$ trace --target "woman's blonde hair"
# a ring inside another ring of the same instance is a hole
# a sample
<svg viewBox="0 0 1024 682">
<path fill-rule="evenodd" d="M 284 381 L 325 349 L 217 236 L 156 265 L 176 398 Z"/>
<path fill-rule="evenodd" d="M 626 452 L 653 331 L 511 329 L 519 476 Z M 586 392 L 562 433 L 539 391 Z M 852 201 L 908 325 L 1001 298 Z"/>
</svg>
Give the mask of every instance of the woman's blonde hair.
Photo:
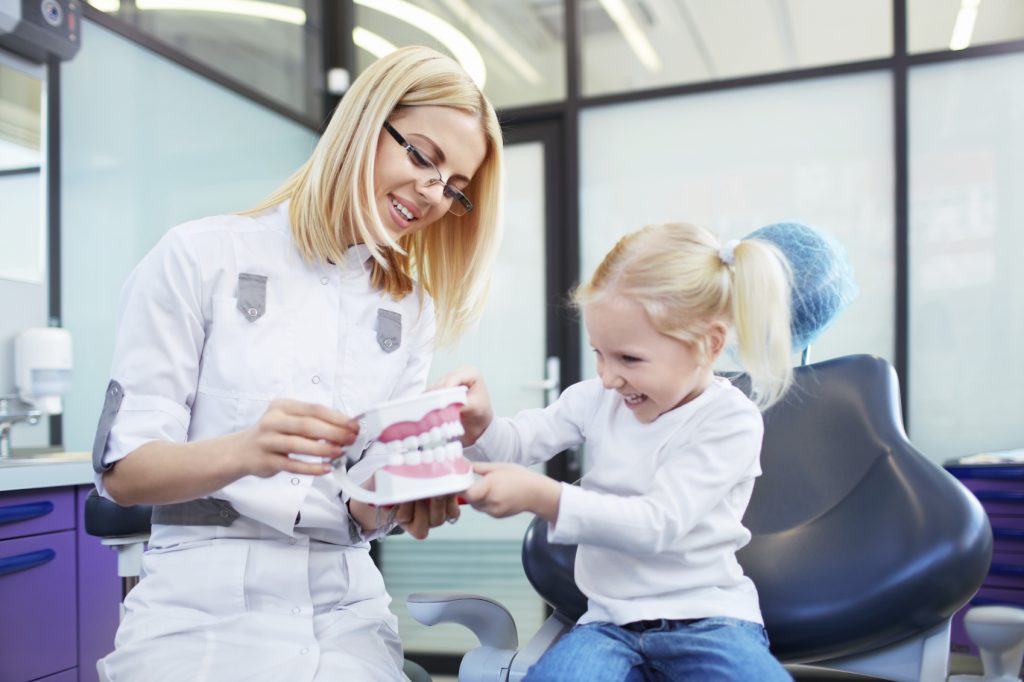
<svg viewBox="0 0 1024 682">
<path fill-rule="evenodd" d="M 772 244 L 754 239 L 732 243 L 724 249 L 711 232 L 695 225 L 680 223 L 648 226 L 623 237 L 605 257 L 589 281 L 577 288 L 573 297 L 579 306 L 609 295 L 621 295 L 641 304 L 657 331 L 690 345 L 703 361 L 708 360 L 707 333 L 709 324 L 720 320 L 735 331 L 739 360 L 751 379 L 753 400 L 763 410 L 784 395 L 792 380 L 790 321 L 790 268 L 783 254 Z"/>
<path fill-rule="evenodd" d="M 455 341 L 479 315 L 487 299 L 490 269 L 499 246 L 502 205 L 502 134 L 494 109 L 465 71 L 453 60 L 427 47 L 404 47 L 380 59 L 358 77 L 339 104 L 309 160 L 279 188 L 246 215 L 255 215 L 287 200 L 294 239 L 305 259 L 341 262 L 348 242 L 367 243 L 373 258 L 371 278 L 373 285 L 399 300 L 413 291 L 413 276 L 434 299 L 437 316 L 437 341 L 441 345 Z M 383 124 L 399 108 L 428 105 L 449 107 L 478 116 L 486 144 L 485 158 L 464 192 L 474 203 L 473 211 L 459 218 L 449 213 L 422 231 L 393 240 L 386 231 L 374 199 L 374 163 Z"/>
</svg>

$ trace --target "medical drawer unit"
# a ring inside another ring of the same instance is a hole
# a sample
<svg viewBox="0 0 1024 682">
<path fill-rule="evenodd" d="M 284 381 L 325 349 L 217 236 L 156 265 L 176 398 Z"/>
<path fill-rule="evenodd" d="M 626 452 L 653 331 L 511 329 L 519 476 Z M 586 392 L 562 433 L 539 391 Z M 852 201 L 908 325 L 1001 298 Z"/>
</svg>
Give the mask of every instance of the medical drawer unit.
<svg viewBox="0 0 1024 682">
<path fill-rule="evenodd" d="M 971 606 L 996 604 L 1024 607 L 1024 464 L 976 464 L 970 465 L 948 464 L 944 467 L 978 497 L 989 518 L 994 538 L 992 563 L 987 576 L 974 598 L 954 616 L 951 646 L 952 652 L 977 655 L 977 649 L 969 640 L 963 626 L 963 616 Z"/>
<path fill-rule="evenodd" d="M 95 661 L 113 648 L 113 636 L 117 625 L 120 584 L 116 571 L 116 554 L 85 533 L 83 511 L 85 498 L 92 486 L 81 485 L 0 492 L 0 682 L 96 682 Z"/>
</svg>

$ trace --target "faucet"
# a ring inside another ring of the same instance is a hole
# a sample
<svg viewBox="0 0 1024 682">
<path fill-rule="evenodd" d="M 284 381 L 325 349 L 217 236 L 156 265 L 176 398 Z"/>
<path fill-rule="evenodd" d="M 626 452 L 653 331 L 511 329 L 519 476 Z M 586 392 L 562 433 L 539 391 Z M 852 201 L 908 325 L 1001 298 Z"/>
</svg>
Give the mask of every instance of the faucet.
<svg viewBox="0 0 1024 682">
<path fill-rule="evenodd" d="M 16 395 L 0 396 L 0 461 L 9 458 L 11 453 L 10 434 L 12 428 L 16 423 L 26 422 L 30 425 L 35 425 L 42 415 L 41 411 L 32 408 L 30 404 L 23 401 Z"/>
</svg>

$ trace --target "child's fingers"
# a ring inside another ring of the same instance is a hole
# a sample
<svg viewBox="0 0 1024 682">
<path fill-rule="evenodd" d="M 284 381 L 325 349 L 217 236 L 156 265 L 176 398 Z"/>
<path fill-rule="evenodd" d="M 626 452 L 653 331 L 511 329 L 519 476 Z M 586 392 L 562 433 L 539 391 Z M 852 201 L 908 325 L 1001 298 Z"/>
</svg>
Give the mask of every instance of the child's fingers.
<svg viewBox="0 0 1024 682">
<path fill-rule="evenodd" d="M 479 375 L 478 371 L 474 367 L 468 366 L 462 366 L 446 374 L 440 378 L 432 388 L 437 388 L 454 387 L 462 385 L 471 388 L 476 382 Z"/>
<path fill-rule="evenodd" d="M 489 486 L 486 480 L 480 480 L 473 484 L 473 485 L 461 494 L 466 502 L 476 508 L 479 503 L 486 499 Z"/>
<path fill-rule="evenodd" d="M 485 476 L 488 474 L 502 468 L 502 463 L 486 462 L 476 462 L 472 464 L 474 473 Z"/>
</svg>

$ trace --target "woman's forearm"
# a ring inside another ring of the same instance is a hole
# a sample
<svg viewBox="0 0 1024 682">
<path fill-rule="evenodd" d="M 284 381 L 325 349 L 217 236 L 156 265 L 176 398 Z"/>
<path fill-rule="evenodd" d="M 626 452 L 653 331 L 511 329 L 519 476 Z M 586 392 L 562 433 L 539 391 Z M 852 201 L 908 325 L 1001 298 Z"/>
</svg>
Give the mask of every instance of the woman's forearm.
<svg viewBox="0 0 1024 682">
<path fill-rule="evenodd" d="M 141 446 L 119 461 L 103 475 L 104 486 L 113 499 L 123 506 L 138 504 L 169 504 L 203 497 L 241 478 L 245 472 L 236 453 L 239 443 L 239 433 L 190 443 L 175 443 L 160 441 L 152 441 Z"/>
</svg>

